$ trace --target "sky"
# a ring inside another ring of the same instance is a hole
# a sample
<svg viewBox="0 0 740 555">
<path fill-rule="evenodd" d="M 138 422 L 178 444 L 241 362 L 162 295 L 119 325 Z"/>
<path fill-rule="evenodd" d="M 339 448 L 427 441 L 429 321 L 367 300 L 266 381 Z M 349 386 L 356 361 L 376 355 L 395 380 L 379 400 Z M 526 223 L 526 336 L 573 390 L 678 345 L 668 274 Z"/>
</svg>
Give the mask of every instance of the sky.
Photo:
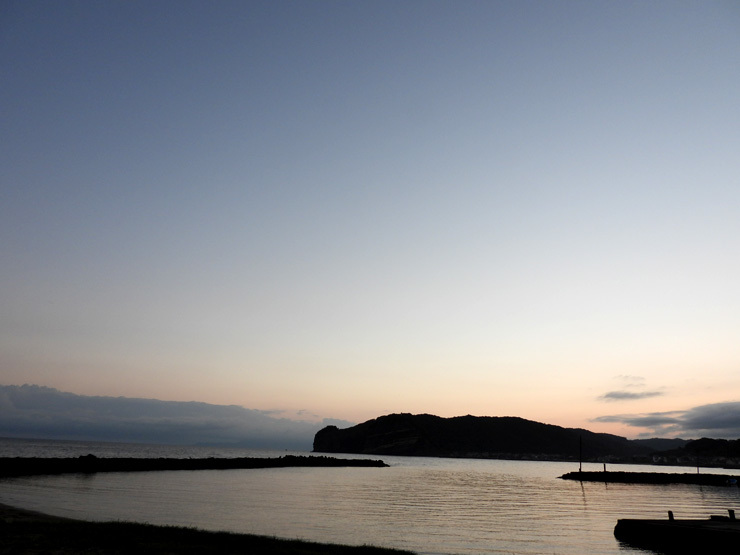
<svg viewBox="0 0 740 555">
<path fill-rule="evenodd" d="M 737 2 L 435 1 L 8 1 L 0 12 L 0 386 L 33 384 L 75 394 L 231 405 L 302 421 L 360 422 L 393 412 L 518 417 L 631 437 L 703 434 L 721 438 L 740 432 L 740 12 Z M 711 428 L 688 425 L 695 416 L 713 415 Z"/>
</svg>

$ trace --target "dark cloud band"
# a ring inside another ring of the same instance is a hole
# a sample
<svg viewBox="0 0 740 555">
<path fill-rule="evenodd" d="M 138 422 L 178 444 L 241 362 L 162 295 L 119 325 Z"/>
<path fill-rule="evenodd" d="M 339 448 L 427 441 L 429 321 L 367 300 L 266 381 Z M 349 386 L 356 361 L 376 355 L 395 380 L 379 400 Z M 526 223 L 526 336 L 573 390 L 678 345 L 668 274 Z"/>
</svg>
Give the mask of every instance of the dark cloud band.
<svg viewBox="0 0 740 555">
<path fill-rule="evenodd" d="M 24 384 L 24 386 L 0 386 L 0 436 L 13 437 L 41 437 L 57 439 L 73 439 L 178 444 L 212 443 L 237 444 L 243 447 L 311 450 L 314 434 L 328 422 L 313 422 L 274 417 L 261 411 L 247 409 L 239 406 L 225 406 L 194 402 L 171 402 L 147 399 L 81 396 L 62 392 L 52 388 Z"/>
<path fill-rule="evenodd" d="M 592 419 L 593 422 L 608 423 L 619 423 L 632 427 L 645 429 L 646 435 L 665 435 L 691 437 L 707 437 L 733 439 L 740 437 L 740 402 L 727 402 L 699 406 L 683 411 L 659 412 L 655 413 L 606 415 Z"/>
</svg>

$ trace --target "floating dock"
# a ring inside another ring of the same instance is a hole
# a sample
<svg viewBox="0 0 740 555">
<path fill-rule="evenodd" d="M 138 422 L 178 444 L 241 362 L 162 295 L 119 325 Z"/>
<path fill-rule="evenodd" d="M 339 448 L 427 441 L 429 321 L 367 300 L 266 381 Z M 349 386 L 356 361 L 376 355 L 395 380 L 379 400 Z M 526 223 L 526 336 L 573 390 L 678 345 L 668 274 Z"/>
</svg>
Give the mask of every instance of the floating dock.
<svg viewBox="0 0 740 555">
<path fill-rule="evenodd" d="M 669 554 L 728 553 L 737 553 L 740 542 L 740 520 L 736 520 L 734 510 L 729 510 L 729 516 L 712 516 L 706 520 L 676 520 L 670 510 L 668 520 L 619 519 L 614 530 L 615 537 L 620 541 L 635 547 L 646 548 Z"/>
</svg>

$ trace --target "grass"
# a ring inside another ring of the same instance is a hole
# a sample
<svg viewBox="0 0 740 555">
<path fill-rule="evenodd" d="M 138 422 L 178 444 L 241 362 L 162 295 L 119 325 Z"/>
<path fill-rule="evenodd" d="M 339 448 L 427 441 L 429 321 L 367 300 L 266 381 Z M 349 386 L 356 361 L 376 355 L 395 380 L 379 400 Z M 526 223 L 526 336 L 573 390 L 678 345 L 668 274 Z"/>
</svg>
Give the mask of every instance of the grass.
<svg viewBox="0 0 740 555">
<path fill-rule="evenodd" d="M 298 540 L 288 540 L 256 535 L 204 531 L 192 528 L 143 524 L 127 522 L 92 522 L 62 518 L 0 505 L 0 554 L 131 554 L 256 554 L 295 555 L 403 555 L 411 552 L 370 546 L 350 546 L 317 543 Z"/>
</svg>

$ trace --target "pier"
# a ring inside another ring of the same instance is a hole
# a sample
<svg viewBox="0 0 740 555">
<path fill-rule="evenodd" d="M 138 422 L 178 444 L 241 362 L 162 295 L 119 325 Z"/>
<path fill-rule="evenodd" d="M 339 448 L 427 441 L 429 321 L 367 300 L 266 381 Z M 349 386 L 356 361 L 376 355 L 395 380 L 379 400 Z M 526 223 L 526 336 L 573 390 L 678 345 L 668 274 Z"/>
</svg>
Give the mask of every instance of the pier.
<svg viewBox="0 0 740 555">
<path fill-rule="evenodd" d="M 575 471 L 560 476 L 561 479 L 570 480 L 616 483 L 655 484 L 689 484 L 711 486 L 737 486 L 740 479 L 737 475 L 715 474 L 683 473 L 637 472 L 625 472 L 621 471 L 613 472 L 609 471 L 591 472 Z"/>
</svg>

